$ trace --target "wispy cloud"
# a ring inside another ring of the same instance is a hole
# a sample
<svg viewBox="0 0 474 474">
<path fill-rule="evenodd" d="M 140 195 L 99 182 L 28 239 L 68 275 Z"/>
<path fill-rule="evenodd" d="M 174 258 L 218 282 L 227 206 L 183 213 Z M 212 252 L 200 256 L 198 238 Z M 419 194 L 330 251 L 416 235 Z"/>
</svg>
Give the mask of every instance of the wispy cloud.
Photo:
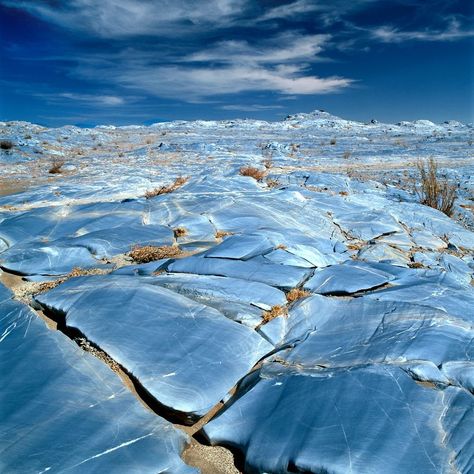
<svg viewBox="0 0 474 474">
<path fill-rule="evenodd" d="M 55 98 L 60 99 L 67 99 L 75 101 L 82 102 L 90 104 L 108 106 L 117 106 L 125 104 L 125 100 L 121 97 L 110 95 L 79 94 L 77 93 L 63 92 L 55 95 Z"/>
<path fill-rule="evenodd" d="M 269 10 L 261 16 L 257 18 L 257 21 L 265 21 L 279 19 L 289 18 L 298 16 L 307 13 L 315 11 L 321 8 L 321 3 L 319 4 L 313 1 L 309 0 L 298 0 L 294 2 L 289 4 L 280 5 Z"/>
<path fill-rule="evenodd" d="M 427 29 L 415 31 L 404 31 L 391 26 L 381 26 L 371 30 L 372 37 L 386 43 L 399 43 L 407 41 L 454 41 L 470 37 L 474 37 L 474 29 L 463 28 L 461 22 L 456 18 L 450 18 L 447 26 L 442 29 Z"/>
<path fill-rule="evenodd" d="M 230 111 L 258 112 L 272 110 L 282 109 L 285 108 L 281 105 L 272 105 L 250 104 L 246 105 L 246 104 L 232 104 L 230 105 L 224 105 L 219 107 L 220 109 Z"/>
<path fill-rule="evenodd" d="M 241 15 L 246 8 L 248 0 L 207 0 L 196 5 L 195 0 L 99 0 L 71 0 L 63 2 L 45 2 L 38 0 L 2 0 L 2 4 L 15 8 L 20 8 L 46 20 L 74 31 L 86 31 L 99 37 L 108 38 L 119 38 L 142 35 L 176 36 L 182 33 L 183 29 L 190 31 L 204 27 L 211 28 L 228 24 L 236 16 Z"/>
<path fill-rule="evenodd" d="M 295 95 L 324 94 L 338 91 L 351 85 L 353 81 L 348 78 L 334 76 L 328 77 L 320 77 L 311 72 L 311 64 L 322 60 L 320 55 L 330 35 L 307 35 L 296 32 L 288 32 L 253 44 L 247 41 L 222 41 L 206 49 L 182 56 L 161 64 L 156 62 L 155 56 L 149 52 L 127 49 L 112 58 L 105 58 L 82 61 L 76 72 L 87 79 L 97 80 L 104 78 L 120 86 L 143 91 L 158 97 L 175 98 L 192 102 L 206 101 L 213 97 L 246 92 L 261 91 Z"/>
<path fill-rule="evenodd" d="M 330 35 L 324 34 L 319 34 L 315 35 L 298 33 L 290 31 L 273 37 L 268 40 L 253 45 L 246 41 L 224 41 L 220 42 L 212 48 L 195 53 L 185 57 L 184 61 L 231 63 L 253 64 L 276 63 L 284 63 L 304 60 L 305 61 L 314 62 L 318 59 L 317 55 L 322 52 L 325 45 L 330 38 Z"/>
</svg>

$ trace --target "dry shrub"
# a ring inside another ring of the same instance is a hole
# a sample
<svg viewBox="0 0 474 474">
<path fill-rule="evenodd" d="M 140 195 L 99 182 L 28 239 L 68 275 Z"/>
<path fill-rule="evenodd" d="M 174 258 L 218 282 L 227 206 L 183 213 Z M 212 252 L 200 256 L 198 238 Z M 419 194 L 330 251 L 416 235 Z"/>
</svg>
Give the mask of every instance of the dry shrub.
<svg viewBox="0 0 474 474">
<path fill-rule="evenodd" d="M 366 245 L 365 242 L 348 242 L 350 243 L 346 243 L 346 245 L 347 249 L 352 250 L 358 251 L 360 250 Z"/>
<path fill-rule="evenodd" d="M 264 311 L 263 314 L 263 319 L 264 323 L 266 323 L 277 317 L 282 316 L 286 316 L 287 314 L 287 308 L 284 306 L 275 305 L 268 311 Z"/>
<path fill-rule="evenodd" d="M 254 167 L 248 166 L 240 168 L 240 174 L 243 176 L 248 176 L 253 178 L 258 181 L 261 181 L 264 177 L 266 172 Z"/>
<path fill-rule="evenodd" d="M 335 138 L 332 138 L 330 141 L 330 145 L 336 145 L 337 141 Z"/>
<path fill-rule="evenodd" d="M 5 150 L 10 150 L 12 149 L 14 145 L 12 141 L 8 140 L 1 140 L 0 143 L 0 149 Z"/>
<path fill-rule="evenodd" d="M 172 184 L 163 186 L 146 192 L 144 196 L 147 199 L 149 199 L 159 195 L 164 194 L 170 193 L 174 191 L 184 185 L 188 180 L 188 178 L 180 176 L 180 177 L 176 178 Z"/>
<path fill-rule="evenodd" d="M 233 232 L 221 230 L 217 230 L 215 234 L 215 238 L 218 239 L 220 239 L 226 236 L 233 235 Z"/>
<path fill-rule="evenodd" d="M 287 249 L 287 246 L 283 244 L 279 244 L 274 248 L 278 249 L 285 250 Z"/>
<path fill-rule="evenodd" d="M 137 263 L 146 263 L 166 258 L 176 257 L 182 254 L 182 250 L 177 246 L 141 246 L 134 246 L 128 255 Z"/>
<path fill-rule="evenodd" d="M 69 279 L 74 277 L 94 275 L 101 275 L 109 273 L 108 269 L 95 268 L 85 269 L 78 267 L 74 267 L 68 274 L 53 281 L 45 282 L 41 283 L 38 287 L 36 294 L 44 293 L 56 287 Z"/>
<path fill-rule="evenodd" d="M 268 158 L 263 161 L 263 164 L 266 169 L 270 169 L 273 165 L 273 162 L 271 158 Z"/>
<path fill-rule="evenodd" d="M 268 178 L 266 181 L 267 186 L 271 188 L 279 187 L 281 184 L 278 179 Z"/>
<path fill-rule="evenodd" d="M 438 177 L 438 165 L 434 159 L 430 158 L 427 162 L 419 160 L 416 165 L 419 173 L 420 184 L 417 187 L 415 184 L 415 192 L 422 204 L 426 205 L 439 210 L 448 216 L 452 216 L 454 204 L 456 197 L 456 186 L 450 182 L 446 177 L 442 178 Z"/>
<path fill-rule="evenodd" d="M 424 268 L 426 267 L 420 262 L 411 262 L 407 265 L 411 268 L 417 269 Z"/>
<path fill-rule="evenodd" d="M 174 228 L 173 231 L 175 238 L 182 237 L 186 235 L 187 235 L 187 231 L 185 228 L 181 227 L 176 227 L 178 228 Z"/>
<path fill-rule="evenodd" d="M 305 290 L 297 288 L 292 288 L 286 295 L 287 300 L 290 304 L 291 303 L 300 299 L 303 298 L 310 296 L 309 292 Z"/>
<path fill-rule="evenodd" d="M 55 158 L 56 159 L 53 159 L 51 166 L 48 172 L 51 174 L 60 174 L 62 171 L 62 167 L 64 164 L 64 160 L 59 159 Z"/>
<path fill-rule="evenodd" d="M 345 151 L 343 154 L 343 159 L 349 159 L 351 157 L 352 153 L 351 151 Z"/>
</svg>

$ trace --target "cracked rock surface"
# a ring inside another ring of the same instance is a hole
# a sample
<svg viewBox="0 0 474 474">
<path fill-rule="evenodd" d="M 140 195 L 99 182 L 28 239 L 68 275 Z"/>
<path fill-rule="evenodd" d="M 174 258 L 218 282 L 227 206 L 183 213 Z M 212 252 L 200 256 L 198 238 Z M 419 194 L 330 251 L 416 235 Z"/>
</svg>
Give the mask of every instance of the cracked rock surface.
<svg viewBox="0 0 474 474">
<path fill-rule="evenodd" d="M 436 125 L 426 121 L 366 125 L 317 112 L 292 116 L 283 121 L 172 122 L 145 127 L 47 128 L 21 122 L 0 125 L 0 132 L 16 144 L 13 150 L 0 156 L 0 169 L 21 182 L 21 193 L 0 197 L 0 280 L 0 309 L 1 393 L 0 462 L 1 472 L 158 472 L 219 474 L 225 472 L 274 473 L 474 473 L 474 250 L 472 126 L 452 122 Z M 443 171 L 458 186 L 454 213 L 451 217 L 419 203 L 412 186 L 415 160 L 434 155 Z M 46 176 L 49 153 L 74 166 L 53 177 Z M 241 166 L 253 166 L 266 174 L 261 181 L 238 174 Z"/>
</svg>

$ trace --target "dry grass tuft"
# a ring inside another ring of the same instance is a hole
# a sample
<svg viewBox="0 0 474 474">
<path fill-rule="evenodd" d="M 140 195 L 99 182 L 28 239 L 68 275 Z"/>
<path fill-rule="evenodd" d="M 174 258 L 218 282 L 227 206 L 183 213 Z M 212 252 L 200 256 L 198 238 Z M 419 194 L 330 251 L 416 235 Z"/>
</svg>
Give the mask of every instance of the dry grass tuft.
<svg viewBox="0 0 474 474">
<path fill-rule="evenodd" d="M 215 234 L 215 238 L 218 239 L 220 239 L 226 236 L 233 235 L 233 232 L 221 230 L 217 230 Z"/>
<path fill-rule="evenodd" d="M 271 188 L 279 187 L 281 184 L 278 179 L 268 178 L 266 181 L 267 186 Z"/>
<path fill-rule="evenodd" d="M 134 246 L 128 255 L 137 263 L 146 263 L 166 258 L 170 258 L 179 256 L 183 253 L 181 249 L 177 246 L 163 246 L 159 247 L 155 246 Z"/>
<path fill-rule="evenodd" d="M 187 182 L 189 178 L 180 176 L 180 177 L 176 178 L 172 184 L 163 186 L 146 192 L 144 196 L 147 199 L 149 199 L 159 195 L 164 194 L 170 193 L 176 190 L 182 186 Z"/>
<path fill-rule="evenodd" d="M 270 169 L 273 165 L 273 162 L 271 158 L 268 158 L 263 161 L 263 164 L 266 169 Z"/>
<path fill-rule="evenodd" d="M 284 306 L 275 305 L 268 311 L 264 311 L 263 314 L 263 322 L 266 323 L 272 320 L 277 317 L 282 316 L 286 316 L 287 314 L 287 308 Z"/>
<path fill-rule="evenodd" d="M 243 176 L 248 176 L 253 178 L 258 181 L 261 181 L 265 176 L 266 172 L 254 167 L 248 166 L 240 168 L 240 174 Z"/>
<path fill-rule="evenodd" d="M 439 210 L 448 216 L 452 216 L 456 194 L 456 186 L 450 182 L 446 177 L 442 178 L 438 177 L 438 165 L 434 159 L 430 158 L 427 162 L 419 160 L 416 165 L 419 173 L 420 185 L 415 187 L 415 192 L 422 204 L 426 205 Z"/>
<path fill-rule="evenodd" d="M 360 250 L 366 245 L 365 242 L 353 242 L 355 241 L 347 243 L 346 244 L 347 249 L 356 251 Z"/>
<path fill-rule="evenodd" d="M 286 250 L 287 248 L 287 246 L 283 244 L 279 244 L 274 248 L 279 249 Z"/>
<path fill-rule="evenodd" d="M 411 262 L 407 265 L 411 268 L 417 269 L 424 268 L 426 267 L 420 262 Z"/>
<path fill-rule="evenodd" d="M 185 236 L 188 233 L 186 229 L 182 227 L 178 227 L 173 229 L 174 237 L 176 238 Z"/>
<path fill-rule="evenodd" d="M 59 159 L 55 158 L 56 159 L 53 159 L 50 169 L 47 171 L 51 174 L 60 174 L 62 171 L 62 167 L 64 164 L 65 163 L 64 160 Z"/>
<path fill-rule="evenodd" d="M 12 141 L 8 140 L 1 140 L 0 143 L 0 149 L 5 150 L 10 150 L 12 149 L 14 145 Z"/>
<path fill-rule="evenodd" d="M 292 288 L 286 295 L 287 300 L 290 304 L 300 299 L 310 296 L 309 292 L 305 290 L 297 288 Z"/>
<path fill-rule="evenodd" d="M 96 268 L 87 269 L 83 269 L 79 267 L 74 267 L 68 274 L 53 281 L 48 282 L 44 282 L 39 285 L 35 294 L 38 294 L 46 292 L 58 286 L 69 279 L 74 277 L 94 275 L 101 275 L 109 273 L 110 270 L 106 269 Z"/>
<path fill-rule="evenodd" d="M 336 145 L 337 143 L 337 142 L 336 138 L 332 138 L 330 141 L 330 145 Z"/>
</svg>

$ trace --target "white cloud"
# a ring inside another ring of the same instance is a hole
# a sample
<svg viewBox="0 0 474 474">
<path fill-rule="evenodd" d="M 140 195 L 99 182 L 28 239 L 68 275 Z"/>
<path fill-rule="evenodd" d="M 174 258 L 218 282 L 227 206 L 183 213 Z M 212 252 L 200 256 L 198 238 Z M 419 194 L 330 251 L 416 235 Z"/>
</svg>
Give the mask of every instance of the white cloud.
<svg viewBox="0 0 474 474">
<path fill-rule="evenodd" d="M 270 39 L 262 44 L 252 45 L 245 41 L 223 41 L 219 43 L 214 47 L 188 56 L 183 59 L 186 61 L 193 61 L 231 63 L 251 64 L 274 63 L 283 63 L 291 61 L 302 60 L 313 62 L 317 59 L 316 56 L 321 53 L 325 44 L 330 38 L 330 36 L 321 34 L 315 35 L 304 35 L 293 32 L 286 32 Z"/>
<path fill-rule="evenodd" d="M 329 35 L 306 35 L 296 32 L 287 32 L 254 44 L 244 41 L 224 41 L 201 51 L 171 60 L 158 62 L 155 60 L 160 55 L 133 49 L 126 49 L 115 56 L 90 58 L 82 61 L 76 73 L 88 79 L 113 81 L 116 85 L 146 92 L 155 96 L 198 102 L 206 101 L 215 96 L 256 91 L 268 91 L 286 95 L 324 94 L 338 91 L 351 85 L 352 80 L 340 77 L 331 77 L 323 78 L 308 72 L 310 64 L 322 60 L 320 55 L 326 43 L 330 39 Z"/>
<path fill-rule="evenodd" d="M 467 30 L 462 28 L 459 20 L 455 18 L 451 18 L 446 28 L 441 30 L 434 30 L 428 29 L 416 31 L 402 31 L 396 28 L 388 26 L 381 26 L 371 31 L 371 35 L 376 39 L 386 43 L 398 43 L 411 40 L 426 41 L 452 41 L 474 36 L 474 29 Z"/>
<path fill-rule="evenodd" d="M 191 31 L 203 27 L 213 28 L 226 25 L 245 10 L 248 0 L 207 0 L 196 5 L 196 0 L 72 0 L 65 2 L 47 4 L 36 0 L 3 0 L 4 4 L 11 7 L 23 9 L 50 22 L 72 30 L 85 31 L 96 36 L 106 38 L 118 38 L 143 35 L 176 36 L 181 34 L 185 30 Z"/>
<path fill-rule="evenodd" d="M 92 103 L 99 105 L 110 106 L 114 106 L 123 105 L 125 102 L 123 98 L 121 97 L 110 95 L 98 95 L 88 94 L 66 93 L 59 93 L 58 97 L 64 98 L 76 101 Z"/>
<path fill-rule="evenodd" d="M 301 67 L 295 65 L 271 67 L 257 67 L 238 65 L 230 65 L 217 68 L 208 67 L 150 66 L 139 68 L 135 67 L 118 72 L 116 79 L 122 86 L 144 90 L 151 94 L 162 97 L 177 98 L 190 101 L 201 101 L 206 98 L 220 95 L 254 91 L 271 91 L 283 94 L 323 94 L 337 91 L 353 83 L 350 79 L 335 77 L 322 78 L 311 75 L 305 75 Z"/>
<path fill-rule="evenodd" d="M 271 105 L 251 104 L 245 105 L 247 104 L 235 104 L 231 105 L 224 105 L 218 108 L 223 110 L 232 111 L 256 112 L 261 111 L 274 110 L 279 109 L 283 109 L 284 107 L 280 105 Z"/>
<path fill-rule="evenodd" d="M 292 3 L 275 7 L 271 9 L 256 20 L 259 21 L 263 21 L 286 18 L 297 16 L 302 14 L 311 12 L 316 10 L 321 9 L 321 5 L 313 1 L 307 0 L 298 0 Z"/>
<path fill-rule="evenodd" d="M 90 106 L 101 106 L 112 107 L 124 105 L 126 102 L 124 98 L 114 95 L 92 94 L 86 94 L 70 92 L 61 92 L 57 93 L 43 92 L 33 92 L 31 94 L 51 102 L 62 103 L 66 101 L 73 101 L 86 104 Z"/>
</svg>

